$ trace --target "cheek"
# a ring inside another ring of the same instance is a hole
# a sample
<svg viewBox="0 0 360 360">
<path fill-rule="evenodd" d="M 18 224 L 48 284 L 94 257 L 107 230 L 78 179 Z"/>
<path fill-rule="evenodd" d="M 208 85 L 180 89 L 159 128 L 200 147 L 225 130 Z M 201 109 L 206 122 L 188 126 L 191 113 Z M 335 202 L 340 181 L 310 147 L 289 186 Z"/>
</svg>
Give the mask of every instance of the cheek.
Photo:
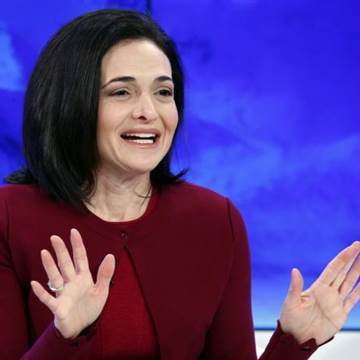
<svg viewBox="0 0 360 360">
<path fill-rule="evenodd" d="M 107 118 L 106 107 L 104 107 L 102 102 L 100 99 L 99 104 L 98 110 L 97 127 L 97 133 L 98 143 L 99 141 L 100 135 L 104 132 L 104 128 L 105 128 L 107 122 L 106 120 Z"/>
<path fill-rule="evenodd" d="M 176 106 L 173 107 L 169 113 L 167 119 L 168 119 L 167 123 L 167 127 L 168 127 L 172 134 L 175 132 L 178 124 L 178 112 Z"/>
<path fill-rule="evenodd" d="M 97 129 L 97 133 L 100 134 L 104 135 L 112 133 L 116 128 L 118 126 L 119 120 L 121 117 L 118 113 L 117 108 L 111 104 L 105 104 L 105 105 L 100 102 L 99 107 L 98 114 Z"/>
<path fill-rule="evenodd" d="M 97 130 L 97 140 L 98 148 L 101 149 L 104 147 L 105 140 L 106 136 L 106 122 L 103 117 L 99 117 L 98 119 Z"/>
<path fill-rule="evenodd" d="M 112 143 L 116 133 L 114 130 L 114 123 L 113 118 L 107 108 L 99 108 L 98 114 L 97 129 L 97 136 L 96 134 L 98 150 L 102 153 L 106 152 L 106 150 L 110 145 Z"/>
</svg>

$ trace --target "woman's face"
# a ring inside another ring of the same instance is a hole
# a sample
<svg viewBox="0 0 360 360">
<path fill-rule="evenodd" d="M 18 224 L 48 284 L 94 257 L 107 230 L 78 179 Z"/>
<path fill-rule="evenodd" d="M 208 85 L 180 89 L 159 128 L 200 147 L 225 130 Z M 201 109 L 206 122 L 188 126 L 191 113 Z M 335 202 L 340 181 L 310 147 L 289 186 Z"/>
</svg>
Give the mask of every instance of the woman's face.
<svg viewBox="0 0 360 360">
<path fill-rule="evenodd" d="M 110 49 L 105 55 L 102 61 L 101 72 L 101 79 L 98 117 L 97 144 L 100 157 L 100 171 L 120 175 L 132 175 L 148 173 L 156 167 L 169 150 L 178 122 L 178 114 L 174 98 L 174 86 L 170 62 L 165 54 L 153 43 L 147 40 L 122 41 Z"/>
</svg>

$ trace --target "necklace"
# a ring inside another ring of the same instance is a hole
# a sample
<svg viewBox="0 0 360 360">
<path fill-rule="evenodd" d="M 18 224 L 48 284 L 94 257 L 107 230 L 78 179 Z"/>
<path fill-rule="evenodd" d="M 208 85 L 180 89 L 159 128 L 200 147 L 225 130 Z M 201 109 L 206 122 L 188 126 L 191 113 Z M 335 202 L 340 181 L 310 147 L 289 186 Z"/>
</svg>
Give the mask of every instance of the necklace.
<svg viewBox="0 0 360 360">
<path fill-rule="evenodd" d="M 147 199 L 151 200 L 150 199 L 152 194 L 152 187 L 151 182 L 149 188 L 146 193 L 147 194 L 143 195 L 136 193 L 137 196 L 143 199 L 143 200 L 140 205 L 140 209 L 144 205 Z"/>
</svg>

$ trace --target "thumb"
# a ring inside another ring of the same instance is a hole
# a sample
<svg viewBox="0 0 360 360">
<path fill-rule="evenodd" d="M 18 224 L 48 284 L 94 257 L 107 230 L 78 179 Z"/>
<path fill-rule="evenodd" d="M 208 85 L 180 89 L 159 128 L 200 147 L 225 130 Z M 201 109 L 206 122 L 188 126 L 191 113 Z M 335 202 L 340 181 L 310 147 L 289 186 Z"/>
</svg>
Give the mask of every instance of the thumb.
<svg viewBox="0 0 360 360">
<path fill-rule="evenodd" d="M 291 272 L 291 279 L 287 297 L 287 299 L 290 303 L 294 305 L 300 302 L 301 302 L 301 295 L 303 291 L 303 289 L 304 281 L 301 273 L 298 269 L 294 268 L 293 268 Z"/>
<path fill-rule="evenodd" d="M 97 275 L 97 280 L 95 286 L 98 292 L 100 292 L 107 291 L 111 280 L 115 270 L 115 259 L 114 255 L 110 254 L 107 254 L 101 263 L 98 270 Z"/>
</svg>

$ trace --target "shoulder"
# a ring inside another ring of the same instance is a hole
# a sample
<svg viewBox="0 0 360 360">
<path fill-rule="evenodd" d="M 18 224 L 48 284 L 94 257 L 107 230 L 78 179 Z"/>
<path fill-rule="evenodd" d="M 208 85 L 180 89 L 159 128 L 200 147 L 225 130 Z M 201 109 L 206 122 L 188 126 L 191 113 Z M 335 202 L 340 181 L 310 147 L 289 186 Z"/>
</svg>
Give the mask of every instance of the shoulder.
<svg viewBox="0 0 360 360">
<path fill-rule="evenodd" d="M 182 202 L 194 204 L 200 204 L 217 206 L 224 206 L 228 200 L 227 198 L 220 194 L 210 189 L 194 184 L 190 182 L 185 181 L 183 182 L 169 186 L 166 190 L 168 196 L 175 198 L 179 201 Z"/>
<path fill-rule="evenodd" d="M 18 184 L 7 184 L 0 187 L 0 201 L 8 203 L 22 203 L 35 200 L 46 200 L 47 196 L 42 192 L 38 186 L 31 184 L 32 185 Z"/>
<path fill-rule="evenodd" d="M 160 227 L 169 229 L 179 237 L 182 243 L 186 240 L 192 248 L 193 251 L 200 254 L 222 254 L 227 257 L 234 252 L 234 244 L 241 245 L 241 251 L 246 251 L 247 247 L 247 234 L 244 222 L 240 213 L 228 198 L 209 189 L 187 182 L 183 182 L 178 184 L 170 186 L 164 190 L 160 197 L 157 214 L 161 221 Z"/>
<path fill-rule="evenodd" d="M 230 199 L 210 189 L 185 181 L 174 185 L 169 186 L 164 192 L 164 197 L 167 201 L 163 201 L 169 209 L 176 209 L 177 212 L 187 213 L 187 217 L 194 216 L 199 220 L 200 218 L 206 221 L 217 220 L 222 219 L 227 222 L 235 218 L 242 223 L 241 215 Z"/>
<path fill-rule="evenodd" d="M 32 219 L 38 217 L 45 217 L 49 214 L 54 213 L 54 210 L 58 208 L 59 204 L 53 200 L 35 184 L 9 184 L 0 187 L 0 210 L 3 214 L 5 210 L 8 217 L 15 219 Z"/>
</svg>

